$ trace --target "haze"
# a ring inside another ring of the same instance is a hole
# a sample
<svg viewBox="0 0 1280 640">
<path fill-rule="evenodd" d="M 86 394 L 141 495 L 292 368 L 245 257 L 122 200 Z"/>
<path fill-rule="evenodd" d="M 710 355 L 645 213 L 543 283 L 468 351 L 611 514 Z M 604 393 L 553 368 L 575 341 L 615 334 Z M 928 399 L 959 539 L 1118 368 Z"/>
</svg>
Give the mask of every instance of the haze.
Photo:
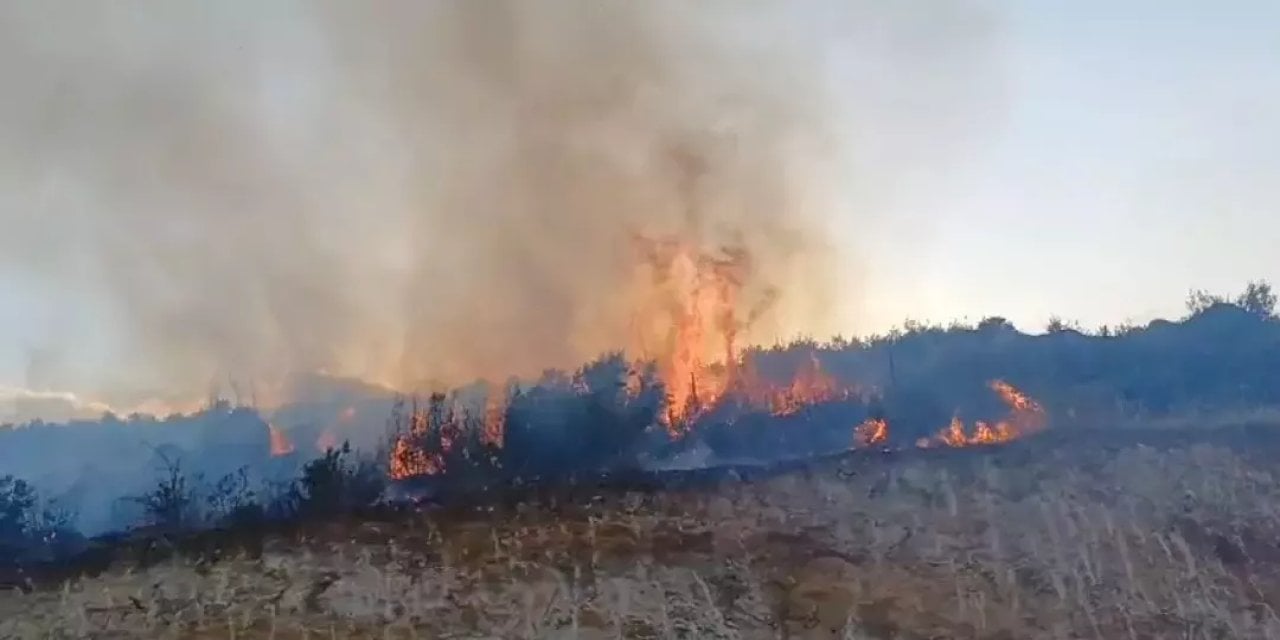
<svg viewBox="0 0 1280 640">
<path fill-rule="evenodd" d="M 1000 314 L 1029 329 L 1057 314 L 1090 325 L 1176 314 L 1189 287 L 1231 291 L 1252 278 L 1280 279 L 1270 253 L 1279 240 L 1280 82 L 1280 8 L 1268 2 L 1077 2 L 1052 11 L 1042 3 L 960 3 L 811 2 L 588 2 L 388 3 L 362 10 L 339 3 L 115 3 L 98 7 L 11 2 L 0 10 L 0 219 L 1 397 L 95 400 L 118 406 L 196 398 L 228 379 L 248 381 L 264 396 L 289 372 L 323 370 L 401 386 L 529 373 L 634 344 L 635 273 L 624 247 L 633 234 L 673 235 L 700 245 L 740 244 L 754 257 L 742 311 L 770 302 L 748 338 L 766 342 L 799 334 L 872 333 L 910 318 L 939 320 Z"/>
</svg>

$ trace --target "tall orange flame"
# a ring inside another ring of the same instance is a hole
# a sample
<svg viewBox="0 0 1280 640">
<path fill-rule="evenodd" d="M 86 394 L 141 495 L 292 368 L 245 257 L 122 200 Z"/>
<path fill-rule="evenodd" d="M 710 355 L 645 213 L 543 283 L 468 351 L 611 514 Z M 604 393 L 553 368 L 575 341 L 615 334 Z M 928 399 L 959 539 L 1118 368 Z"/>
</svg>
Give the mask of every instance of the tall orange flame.
<svg viewBox="0 0 1280 640">
<path fill-rule="evenodd" d="M 409 432 L 398 435 L 394 442 L 389 461 L 389 474 L 392 479 L 403 479 L 416 476 L 434 475 L 443 471 L 444 465 L 442 456 L 437 453 L 429 453 L 419 445 L 430 431 L 432 427 L 429 413 L 426 408 L 417 407 L 416 402 L 408 414 Z"/>
<path fill-rule="evenodd" d="M 284 432 L 273 424 L 269 423 L 267 424 L 269 436 L 270 455 L 274 457 L 284 456 L 294 452 L 295 447 Z"/>
<path fill-rule="evenodd" d="M 638 275 L 646 277 L 633 321 L 636 332 L 634 347 L 647 359 L 653 358 L 667 395 L 666 411 L 660 420 L 674 438 L 682 435 L 689 425 L 719 402 L 737 376 L 739 338 L 772 299 L 766 294 L 752 306 L 746 299 L 746 285 L 753 274 L 753 265 L 749 252 L 738 246 L 718 246 L 711 250 L 698 242 L 672 236 L 656 237 L 634 236 Z"/>
</svg>

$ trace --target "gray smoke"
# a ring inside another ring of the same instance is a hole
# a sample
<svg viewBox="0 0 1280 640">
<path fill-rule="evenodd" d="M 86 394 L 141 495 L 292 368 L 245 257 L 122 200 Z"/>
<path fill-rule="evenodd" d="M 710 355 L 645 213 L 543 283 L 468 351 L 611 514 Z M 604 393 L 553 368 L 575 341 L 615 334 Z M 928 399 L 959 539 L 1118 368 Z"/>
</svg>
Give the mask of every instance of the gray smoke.
<svg viewBox="0 0 1280 640">
<path fill-rule="evenodd" d="M 150 398 L 197 399 L 230 379 L 262 403 L 280 400 L 280 382 L 296 371 L 349 375 L 403 388 L 567 367 L 606 349 L 635 347 L 636 301 L 648 295 L 629 247 L 635 235 L 674 236 L 708 250 L 727 244 L 744 248 L 753 260 L 742 309 L 773 301 L 747 338 L 767 341 L 801 332 L 820 334 L 857 318 L 857 238 L 832 238 L 833 227 L 872 229 L 894 179 L 944 168 L 976 133 L 970 122 L 999 101 L 998 23 L 977 3 L 805 2 L 478 0 L 453 2 L 297 3 L 6 3 L 0 14 L 0 260 L 7 272 L 45 287 L 72 321 L 40 348 L 57 352 L 59 367 L 44 366 L 41 385 L 126 406 Z M 105 349 L 91 358 L 74 350 L 87 330 Z"/>
</svg>

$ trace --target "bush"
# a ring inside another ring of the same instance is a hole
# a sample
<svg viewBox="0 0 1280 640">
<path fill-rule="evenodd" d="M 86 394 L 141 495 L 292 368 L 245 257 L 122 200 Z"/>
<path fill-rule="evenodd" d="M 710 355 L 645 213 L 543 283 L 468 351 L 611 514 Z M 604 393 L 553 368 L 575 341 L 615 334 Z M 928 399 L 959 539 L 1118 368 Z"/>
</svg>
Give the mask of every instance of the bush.
<svg viewBox="0 0 1280 640">
<path fill-rule="evenodd" d="M 230 526 L 259 524 L 266 518 L 266 511 L 257 494 L 251 487 L 247 467 L 223 476 L 211 484 L 207 483 L 201 475 L 188 475 L 183 472 L 180 459 L 158 452 L 163 467 L 155 488 L 142 495 L 126 499 L 142 508 L 145 525 L 169 533 L 193 530 L 211 526 Z"/>
<path fill-rule="evenodd" d="M 1059 333 L 1071 331 L 1079 332 L 1082 330 L 1078 322 L 1066 320 L 1056 315 L 1051 316 L 1046 326 L 1046 333 Z"/>
<path fill-rule="evenodd" d="M 163 464 L 162 475 L 154 489 L 144 495 L 129 497 L 128 501 L 138 504 L 142 509 L 148 525 L 167 532 L 174 532 L 192 528 L 200 524 L 200 519 L 194 485 L 181 470 L 180 459 L 171 458 L 160 452 L 156 452 Z"/>
<path fill-rule="evenodd" d="M 266 512 L 258 497 L 257 493 L 250 488 L 247 469 L 242 468 L 221 478 L 210 487 L 205 498 L 207 513 L 206 519 L 212 524 L 223 526 L 258 525 L 266 518 Z"/>
<path fill-rule="evenodd" d="M 356 460 L 349 443 L 344 442 L 341 448 L 327 450 L 323 456 L 304 465 L 301 477 L 295 485 L 296 512 L 305 517 L 317 517 L 337 515 L 375 504 L 381 497 L 386 485 L 384 471 L 380 466 L 368 461 Z"/>
<path fill-rule="evenodd" d="M 637 449 L 646 443 L 647 430 L 654 425 L 665 398 L 652 366 L 634 369 L 621 353 L 610 353 L 570 374 L 551 370 L 529 389 L 508 388 L 501 403 L 486 402 L 490 407 L 501 405 L 501 438 L 485 433 L 494 416 L 456 395 L 433 394 L 423 407 L 416 401 L 398 401 L 389 422 L 394 464 L 409 474 L 442 475 L 451 483 L 480 486 L 496 479 L 545 478 L 618 467 L 636 459 Z"/>
<path fill-rule="evenodd" d="M 532 389 L 513 398 L 507 411 L 506 438 L 499 456 L 502 472 L 509 477 L 550 476 L 619 466 L 634 458 L 635 449 L 645 442 L 646 431 L 655 423 L 663 404 L 663 389 L 652 368 L 633 370 L 619 352 L 586 365 L 572 376 L 562 380 L 546 379 Z"/>
<path fill-rule="evenodd" d="M 12 543 L 24 540 L 36 502 L 35 490 L 27 483 L 12 476 L 2 476 L 0 480 L 0 543 Z"/>
<path fill-rule="evenodd" d="M 1230 305 L 1238 307 L 1255 316 L 1266 319 L 1274 318 L 1277 301 L 1277 296 L 1268 282 L 1264 280 L 1248 282 L 1244 291 L 1233 299 L 1217 294 L 1211 294 L 1202 290 L 1194 290 L 1189 293 L 1186 305 L 1189 315 L 1194 316 L 1200 315 L 1212 307 L 1220 305 Z"/>
<path fill-rule="evenodd" d="M 146 525 L 163 533 L 177 533 L 211 527 L 257 527 L 269 520 L 286 520 L 298 517 L 320 517 L 336 515 L 374 504 L 380 499 L 385 485 L 384 470 L 372 462 L 357 460 L 349 444 L 345 442 L 341 448 L 327 450 L 324 455 L 304 465 L 298 478 L 288 482 L 266 483 L 257 491 L 253 489 L 246 467 L 228 474 L 209 484 L 201 476 L 184 474 L 179 460 L 160 454 L 164 468 L 156 486 L 145 494 L 126 499 L 142 507 Z"/>
<path fill-rule="evenodd" d="M 0 476 L 0 560 L 13 560 L 36 556 L 58 555 L 68 551 L 83 539 L 74 529 L 72 514 L 49 503 L 41 504 L 33 487 L 28 483 L 10 475 Z"/>
</svg>

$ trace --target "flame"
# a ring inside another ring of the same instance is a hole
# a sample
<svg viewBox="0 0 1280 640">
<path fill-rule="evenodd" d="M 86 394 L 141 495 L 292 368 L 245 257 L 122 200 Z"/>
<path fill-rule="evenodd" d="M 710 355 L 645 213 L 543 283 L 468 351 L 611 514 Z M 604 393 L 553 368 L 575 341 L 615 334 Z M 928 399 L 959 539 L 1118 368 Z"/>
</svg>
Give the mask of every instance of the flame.
<svg viewBox="0 0 1280 640">
<path fill-rule="evenodd" d="M 673 437 L 680 437 L 700 417 L 719 403 L 738 377 L 740 338 L 774 301 L 773 290 L 759 282 L 752 256 L 742 245 L 707 245 L 699 238 L 634 235 L 636 285 L 632 321 L 633 338 L 628 350 L 654 362 L 667 396 L 665 413 L 659 420 Z"/>
<path fill-rule="evenodd" d="M 990 382 L 989 387 L 998 394 L 1014 413 L 1026 416 L 1043 416 L 1044 412 L 1043 408 L 1040 404 L 1005 381 L 997 379 Z"/>
<path fill-rule="evenodd" d="M 331 429 L 326 429 L 320 434 L 315 443 L 315 448 L 321 452 L 327 452 L 338 448 L 339 444 L 339 440 L 337 434 Z"/>
<path fill-rule="evenodd" d="M 483 442 L 491 446 L 500 448 L 504 444 L 505 432 L 505 425 L 507 406 L 507 401 L 505 397 L 496 393 L 490 393 L 486 399 L 482 437 Z"/>
<path fill-rule="evenodd" d="M 937 439 L 948 446 L 955 447 L 965 446 L 968 442 L 963 421 L 957 416 L 953 416 L 949 426 L 938 434 Z"/>
<path fill-rule="evenodd" d="M 697 242 L 674 236 L 635 236 L 638 275 L 647 277 L 647 294 L 635 310 L 633 321 L 640 353 L 656 361 L 658 377 L 667 393 L 665 411 L 658 420 L 673 438 L 682 437 L 697 420 L 730 399 L 739 400 L 749 409 L 767 411 L 776 416 L 792 415 L 813 404 L 849 398 L 857 393 L 855 388 L 842 384 L 823 370 L 815 353 L 786 384 L 768 381 L 751 369 L 740 351 L 742 336 L 775 300 L 775 293 L 767 287 L 762 291 L 748 289 L 755 274 L 751 255 L 740 246 L 720 246 L 710 250 Z M 650 353 L 651 342 L 642 332 L 657 329 L 658 352 Z M 627 391 L 634 398 L 639 386 L 628 380 Z"/>
<path fill-rule="evenodd" d="M 753 292 L 747 288 L 753 274 L 751 256 L 743 249 L 731 246 L 709 249 L 698 242 L 671 236 L 658 237 L 634 236 L 639 294 L 632 321 L 634 351 L 642 356 L 623 384 L 627 398 L 639 398 L 645 383 L 638 373 L 644 361 L 651 361 L 666 395 L 664 409 L 656 420 L 673 439 L 682 437 L 702 418 L 721 407 L 786 417 L 818 404 L 871 397 L 876 390 L 843 382 L 826 371 L 814 350 L 786 382 L 769 380 L 757 371 L 754 361 L 739 353 L 740 339 L 773 300 L 773 291 Z M 409 430 L 396 437 L 391 450 L 390 473 L 394 479 L 443 473 L 446 455 L 463 434 L 478 430 L 482 442 L 495 448 L 505 445 L 507 399 L 493 394 L 485 400 L 480 420 L 459 422 L 452 407 L 447 417 L 414 409 Z M 1043 408 L 1006 382 L 995 379 L 989 385 L 1010 408 L 1009 418 L 994 423 L 976 422 L 971 436 L 958 416 L 932 440 L 921 440 L 920 447 L 938 442 L 951 447 L 1006 442 L 1043 426 Z M 888 421 L 877 417 L 854 427 L 855 446 L 866 447 L 887 443 L 889 431 Z M 577 378 L 570 383 L 574 392 L 587 393 L 586 382 Z M 751 305 L 748 293 L 755 293 L 758 299 Z M 428 446 L 427 433 L 434 439 Z"/>
<path fill-rule="evenodd" d="M 415 407 L 409 415 L 409 430 L 395 439 L 390 456 L 389 476 L 396 480 L 417 476 L 441 474 L 446 470 L 445 457 L 470 423 L 460 424 L 456 405 L 445 402 L 443 395 L 433 398 L 432 411 Z M 823 370 L 814 354 L 785 385 L 771 385 L 763 380 L 748 366 L 737 367 L 739 374 L 736 386 L 725 391 L 725 397 L 744 399 L 748 409 L 768 409 L 773 416 L 787 416 L 808 405 L 852 397 L 859 393 L 855 387 L 841 383 Z M 923 449 L 935 446 L 960 447 L 1006 443 L 1044 428 L 1046 421 L 1045 409 L 1037 402 L 1003 380 L 993 380 L 988 385 L 1009 408 L 1008 416 L 996 422 L 976 421 L 970 434 L 963 420 L 956 416 L 932 438 L 920 438 L 915 445 Z M 492 446 L 501 446 L 505 433 L 505 417 L 508 399 L 492 394 L 486 400 L 483 419 L 479 424 L 483 441 Z M 853 428 L 853 448 L 863 449 L 888 444 L 890 431 L 888 421 L 883 418 L 869 418 Z M 423 447 L 427 434 L 437 435 L 438 451 L 428 451 Z M 735 368 L 703 371 L 714 380 Z M 703 378 L 695 375 L 691 378 L 694 383 Z"/>
<path fill-rule="evenodd" d="M 443 463 L 439 456 L 429 455 L 419 447 L 414 446 L 407 437 L 401 436 L 395 442 L 390 459 L 389 475 L 392 479 L 399 480 L 416 476 L 435 475 L 443 471 Z"/>
<path fill-rule="evenodd" d="M 295 447 L 284 432 L 273 424 L 267 423 L 270 446 L 270 452 L 271 456 L 276 457 L 284 456 L 293 453 Z"/>
<path fill-rule="evenodd" d="M 1045 411 L 1039 403 L 1003 380 L 993 380 L 988 385 L 1009 408 L 1009 414 L 1005 419 L 992 423 L 981 421 L 975 421 L 972 434 L 967 434 L 964 423 L 958 416 L 954 416 L 948 426 L 942 430 L 932 439 L 922 439 L 917 442 L 917 446 L 924 448 L 937 443 L 950 447 L 958 447 L 1007 443 L 1028 434 L 1041 430 L 1045 424 Z"/>
<path fill-rule="evenodd" d="M 503 394 L 490 392 L 478 417 L 455 398 L 447 399 L 442 395 L 433 396 L 427 407 L 420 407 L 415 403 L 408 415 L 409 430 L 396 436 L 389 458 L 389 477 L 397 480 L 417 476 L 441 474 L 446 469 L 445 456 L 469 429 L 477 429 L 482 442 L 491 447 L 500 448 L 504 445 L 506 412 L 510 401 Z M 428 436 L 435 436 L 435 441 L 428 450 Z"/>
<path fill-rule="evenodd" d="M 745 366 L 737 388 L 747 400 L 749 407 L 764 410 L 777 417 L 792 415 L 806 407 L 822 403 L 848 399 L 858 395 L 858 389 L 853 385 L 843 383 L 825 371 L 815 352 L 811 355 L 786 384 L 778 384 L 762 379 L 753 367 Z"/>
<path fill-rule="evenodd" d="M 337 449 L 341 444 L 339 433 L 340 428 L 350 425 L 356 417 L 356 408 L 352 406 L 347 406 L 339 412 L 333 422 L 321 432 L 314 445 L 317 451 L 325 453 L 332 449 Z"/>
<path fill-rule="evenodd" d="M 658 372 L 668 396 L 664 424 L 673 436 L 680 436 L 690 423 L 719 400 L 729 383 L 738 358 L 736 339 L 743 323 L 737 318 L 738 302 L 745 274 L 750 268 L 747 253 L 727 247 L 716 253 L 701 250 L 693 244 L 671 237 L 654 239 L 639 237 L 637 241 L 643 265 L 649 269 L 659 297 L 652 307 L 639 309 L 642 325 L 660 324 L 664 319 L 668 326 L 663 352 L 657 354 Z"/>
<path fill-rule="evenodd" d="M 422 442 L 432 428 L 430 417 L 427 409 L 418 407 L 415 403 L 408 416 L 409 424 L 408 433 L 403 433 L 397 436 L 390 455 L 389 466 L 389 476 L 396 480 L 425 475 L 436 475 L 444 470 L 443 456 L 425 451 L 418 443 Z"/>
<path fill-rule="evenodd" d="M 865 448 L 885 443 L 888 439 L 889 429 L 887 421 L 882 418 L 869 418 L 854 429 L 854 440 L 855 448 Z"/>
</svg>

